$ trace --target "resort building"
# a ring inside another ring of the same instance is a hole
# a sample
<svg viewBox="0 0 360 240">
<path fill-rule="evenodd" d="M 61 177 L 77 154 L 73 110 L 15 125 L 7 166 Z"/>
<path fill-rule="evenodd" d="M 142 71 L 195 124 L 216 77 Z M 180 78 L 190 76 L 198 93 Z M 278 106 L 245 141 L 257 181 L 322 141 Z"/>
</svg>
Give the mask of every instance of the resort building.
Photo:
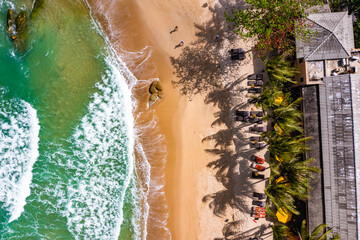
<svg viewBox="0 0 360 240">
<path fill-rule="evenodd" d="M 313 137 L 308 143 L 312 150 L 306 153 L 306 158 L 312 157 L 316 160 L 314 164 L 320 168 L 322 172 L 316 176 L 316 181 L 312 181 L 312 190 L 307 205 L 308 229 L 311 233 L 319 224 L 324 223 L 333 228 L 333 232 L 338 233 L 343 240 L 349 240 L 360 239 L 360 227 L 358 219 L 360 211 L 360 197 L 359 193 L 360 187 L 360 76 L 357 72 L 360 65 L 358 53 L 354 48 L 354 42 L 352 22 L 352 17 L 345 12 L 310 14 L 306 20 L 307 24 L 314 35 L 308 40 L 296 40 L 296 47 L 297 63 L 301 70 L 296 79 L 303 97 L 304 131 L 306 137 Z"/>
</svg>

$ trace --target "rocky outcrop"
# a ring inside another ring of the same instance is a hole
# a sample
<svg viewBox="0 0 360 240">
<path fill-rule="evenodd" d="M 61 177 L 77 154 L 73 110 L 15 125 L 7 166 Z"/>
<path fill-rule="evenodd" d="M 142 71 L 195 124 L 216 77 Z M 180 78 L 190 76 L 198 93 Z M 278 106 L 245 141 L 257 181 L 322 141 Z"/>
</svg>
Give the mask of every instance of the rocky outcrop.
<svg viewBox="0 0 360 240">
<path fill-rule="evenodd" d="M 13 42 L 14 46 L 21 52 L 24 52 L 25 48 L 25 44 L 24 46 L 26 35 L 27 20 L 28 21 L 25 11 L 22 11 L 15 17 L 14 11 L 11 9 L 8 10 L 7 19 L 7 30 L 10 38 Z"/>
<path fill-rule="evenodd" d="M 150 95 L 149 102 L 151 104 L 155 102 L 158 98 L 162 98 L 163 96 L 163 90 L 161 82 L 158 80 L 156 80 L 152 82 L 149 88 Z"/>
<path fill-rule="evenodd" d="M 9 35 L 12 40 L 15 40 L 16 38 L 16 27 L 14 21 L 15 20 L 14 17 L 14 13 L 12 9 L 9 9 L 7 15 L 7 30 Z"/>
<path fill-rule="evenodd" d="M 27 32 L 28 33 L 26 29 L 28 25 L 29 19 L 27 15 L 26 11 L 22 11 L 16 16 L 13 10 L 9 8 L 7 15 L 6 26 L 7 24 L 7 30 L 10 38 L 13 42 L 14 46 L 22 53 L 25 49 L 25 40 L 27 36 Z M 43 8 L 45 0 L 34 0 L 30 15 L 30 20 L 34 18 L 38 13 L 41 8 Z"/>
</svg>

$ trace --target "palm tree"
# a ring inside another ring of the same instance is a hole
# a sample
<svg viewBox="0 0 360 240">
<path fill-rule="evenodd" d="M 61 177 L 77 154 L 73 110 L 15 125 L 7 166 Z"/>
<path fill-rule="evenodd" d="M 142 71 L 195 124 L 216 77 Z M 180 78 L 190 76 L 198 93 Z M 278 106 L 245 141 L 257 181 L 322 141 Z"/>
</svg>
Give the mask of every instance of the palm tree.
<svg viewBox="0 0 360 240">
<path fill-rule="evenodd" d="M 276 183 L 276 179 L 275 174 L 271 174 L 269 181 L 269 183 L 265 189 L 264 191 L 265 193 L 268 197 L 266 201 L 267 201 L 267 211 L 272 218 L 275 214 L 271 209 L 269 206 L 270 205 L 270 201 L 274 204 L 277 210 L 278 210 L 283 207 L 295 214 L 297 215 L 300 214 L 296 207 L 294 203 L 296 198 L 303 199 L 308 197 L 307 194 L 302 193 L 304 192 L 299 192 L 297 189 L 290 185 L 286 183 L 282 182 Z"/>
<path fill-rule="evenodd" d="M 298 157 L 294 157 L 290 159 L 284 159 L 279 163 L 272 163 L 272 171 L 277 174 L 281 176 L 285 179 L 283 183 L 288 183 L 298 191 L 304 194 L 306 194 L 311 188 L 309 184 L 310 179 L 316 180 L 313 178 L 313 173 L 317 173 L 320 172 L 320 169 L 316 167 L 311 167 L 310 164 L 315 160 L 312 158 L 308 158 L 310 159 L 303 160 Z"/>
<path fill-rule="evenodd" d="M 301 112 L 298 108 L 298 106 L 302 100 L 302 98 L 298 98 L 298 99 L 289 104 L 288 103 L 283 101 L 278 107 L 273 110 L 271 115 L 270 118 L 280 127 L 282 131 L 288 135 L 289 135 L 294 132 L 302 133 L 303 131 L 302 126 L 301 128 L 302 118 L 302 114 Z"/>
<path fill-rule="evenodd" d="M 285 94 L 277 87 L 275 87 L 265 86 L 261 94 L 258 102 L 256 103 L 258 108 L 260 106 L 265 110 L 268 108 L 273 109 L 277 106 L 275 102 L 275 99 L 280 96 L 284 96 Z"/>
<path fill-rule="evenodd" d="M 328 229 L 330 230 L 325 231 L 327 227 L 327 225 L 325 224 L 321 224 L 317 227 L 314 230 L 310 235 L 308 234 L 306 226 L 306 220 L 303 220 L 302 225 L 300 229 L 300 235 L 302 239 L 303 240 L 325 240 L 327 239 L 327 235 L 331 233 L 332 232 L 332 228 Z M 335 234 L 331 239 L 335 240 L 339 240 L 340 238 L 341 237 L 337 234 Z"/>
<path fill-rule="evenodd" d="M 272 155 L 280 157 L 282 159 L 291 159 L 291 158 L 300 154 L 310 149 L 305 145 L 305 141 L 306 141 L 312 138 L 308 137 L 292 137 L 284 135 L 280 135 L 276 133 L 278 132 L 273 131 L 269 131 L 271 132 L 266 132 L 262 133 L 262 137 L 269 147 L 268 148 L 270 152 Z"/>
<path fill-rule="evenodd" d="M 276 224 L 272 226 L 273 234 L 273 239 L 276 240 L 285 240 L 288 235 L 288 233 L 290 229 L 286 225 L 280 224 Z"/>
<path fill-rule="evenodd" d="M 292 78 L 298 71 L 296 67 L 291 66 L 291 62 L 286 60 L 284 57 L 280 56 L 272 58 L 270 60 L 265 63 L 269 78 L 270 82 L 279 82 L 285 83 L 287 82 L 294 83 L 296 82 L 292 80 Z"/>
</svg>

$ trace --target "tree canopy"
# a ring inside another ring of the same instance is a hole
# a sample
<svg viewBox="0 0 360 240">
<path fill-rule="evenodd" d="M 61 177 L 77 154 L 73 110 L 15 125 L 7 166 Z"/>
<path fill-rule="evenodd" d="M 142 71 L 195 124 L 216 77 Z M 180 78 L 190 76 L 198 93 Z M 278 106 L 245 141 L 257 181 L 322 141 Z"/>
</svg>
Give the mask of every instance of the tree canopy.
<svg viewBox="0 0 360 240">
<path fill-rule="evenodd" d="M 232 25 L 233 23 L 234 31 L 244 38 L 248 38 L 257 37 L 257 43 L 256 47 L 258 51 L 265 54 L 271 51 L 275 50 L 280 53 L 294 47 L 295 34 L 299 32 L 305 38 L 309 32 L 305 26 L 305 22 L 303 19 L 306 15 L 305 10 L 312 6 L 321 4 L 322 0 L 244 0 L 248 4 L 247 8 L 225 13 L 226 20 Z"/>
</svg>

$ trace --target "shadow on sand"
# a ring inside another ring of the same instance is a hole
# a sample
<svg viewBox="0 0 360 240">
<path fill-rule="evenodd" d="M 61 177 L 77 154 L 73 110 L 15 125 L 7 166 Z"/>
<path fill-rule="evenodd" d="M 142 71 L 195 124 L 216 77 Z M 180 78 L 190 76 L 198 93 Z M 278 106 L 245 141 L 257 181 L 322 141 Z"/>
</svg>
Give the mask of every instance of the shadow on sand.
<svg viewBox="0 0 360 240">
<path fill-rule="evenodd" d="M 248 160 L 257 150 L 248 148 L 249 140 L 238 131 L 249 124 L 244 123 L 237 127 L 233 125 L 235 108 L 232 103 L 232 96 L 248 89 L 238 89 L 238 85 L 246 79 L 247 75 L 239 73 L 238 80 L 224 85 L 223 77 L 228 73 L 233 65 L 241 66 L 255 60 L 249 58 L 242 62 L 232 62 L 227 52 L 223 52 L 222 39 L 233 40 L 238 38 L 225 21 L 223 12 L 245 6 L 241 2 L 236 6 L 230 6 L 228 2 L 219 0 L 220 4 L 212 8 L 204 4 L 203 8 L 208 7 L 213 15 L 212 20 L 202 25 L 194 24 L 197 30 L 196 35 L 198 40 L 183 49 L 179 57 L 170 59 L 175 71 L 178 81 L 172 81 L 173 86 L 177 88 L 181 94 L 191 99 L 194 95 L 199 94 L 205 95 L 205 103 L 218 107 L 219 111 L 214 114 L 215 120 L 210 126 L 226 126 L 214 134 L 204 137 L 202 141 L 210 141 L 214 144 L 212 149 L 206 149 L 206 152 L 216 157 L 214 161 L 208 163 L 207 167 L 215 170 L 215 178 L 225 187 L 221 191 L 210 193 L 203 197 L 202 202 L 209 205 L 215 216 L 223 218 L 229 215 L 230 210 L 235 209 L 250 216 L 251 206 L 246 202 L 246 198 L 251 198 L 254 191 L 254 182 L 250 180 L 251 173 Z M 236 220 L 233 215 L 232 222 L 227 219 L 222 231 L 223 236 L 215 239 L 245 239 L 250 237 L 265 236 L 265 230 L 269 227 L 264 224 L 240 233 L 238 229 L 243 224 L 243 220 Z M 218 34 L 220 39 L 215 39 Z"/>
</svg>

